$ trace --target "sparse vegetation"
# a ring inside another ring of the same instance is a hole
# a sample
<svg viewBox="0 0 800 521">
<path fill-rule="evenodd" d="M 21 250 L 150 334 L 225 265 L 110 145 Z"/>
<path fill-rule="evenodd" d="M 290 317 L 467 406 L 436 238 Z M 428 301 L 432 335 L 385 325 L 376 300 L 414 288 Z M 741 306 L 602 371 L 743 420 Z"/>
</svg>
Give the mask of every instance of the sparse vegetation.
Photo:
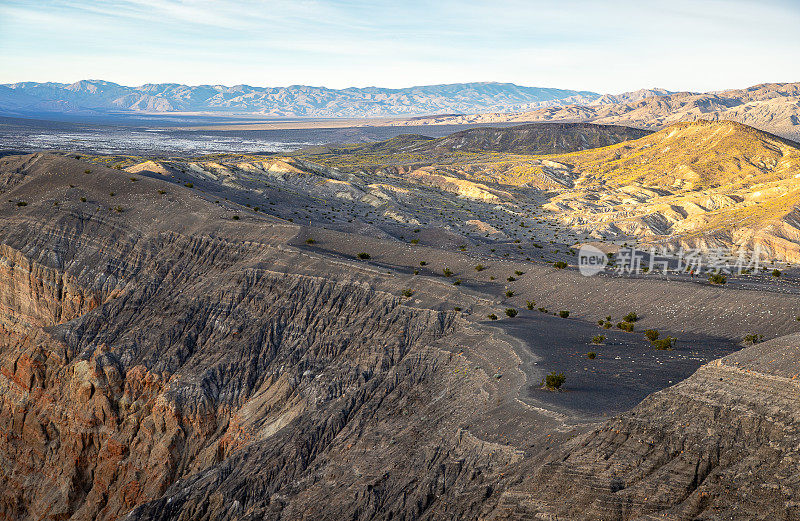
<svg viewBox="0 0 800 521">
<path fill-rule="evenodd" d="M 530 300 L 526 301 L 526 306 L 528 310 L 533 310 L 535 306 L 535 302 Z M 797 319 L 800 320 L 800 317 Z"/>
<path fill-rule="evenodd" d="M 570 314 L 570 312 L 566 310 L 560 310 L 558 314 L 560 318 L 568 318 Z"/>
<path fill-rule="evenodd" d="M 591 351 L 587 353 L 587 358 L 592 359 L 592 360 L 596 358 L 597 354 L 596 352 L 592 351 Z"/>
<path fill-rule="evenodd" d="M 772 273 L 772 276 L 777 278 L 781 276 L 781 271 L 777 269 L 773 269 Z"/>
<path fill-rule="evenodd" d="M 485 270 L 486 268 L 484 265 L 480 264 L 479 264 L 475 266 L 475 270 L 479 272 Z"/>
<path fill-rule="evenodd" d="M 617 328 L 623 331 L 629 332 L 633 332 L 634 328 L 634 324 L 630 322 L 624 321 L 617 323 Z"/>
<path fill-rule="evenodd" d="M 462 281 L 461 279 L 456 279 L 452 284 L 458 286 L 461 285 Z"/>
<path fill-rule="evenodd" d="M 638 316 L 635 312 L 631 312 L 629 313 L 623 317 L 623 321 L 627 322 L 632 323 L 637 321 L 639 317 Z"/>
<path fill-rule="evenodd" d="M 724 275 L 720 273 L 713 273 L 708 277 L 708 281 L 712 284 L 721 285 L 725 284 L 727 281 L 727 277 Z"/>
<path fill-rule="evenodd" d="M 749 334 L 744 337 L 743 342 L 744 344 L 749 345 L 754 345 L 762 341 L 763 339 L 763 335 L 759 334 Z"/>
<path fill-rule="evenodd" d="M 592 339 L 592 343 L 595 344 L 602 344 L 606 341 L 606 336 L 602 335 L 594 335 Z"/>
<path fill-rule="evenodd" d="M 240 216 L 238 215 L 233 215 L 232 218 L 234 220 L 240 220 Z"/>
<path fill-rule="evenodd" d="M 512 318 L 517 316 L 518 312 L 516 309 L 512 308 L 507 308 L 506 310 L 505 308 L 505 313 L 507 316 Z"/>
<path fill-rule="evenodd" d="M 87 198 L 85 197 L 80 197 L 80 201 L 82 202 L 86 202 L 87 200 Z"/>
<path fill-rule="evenodd" d="M 496 314 L 492 313 L 486 316 L 491 320 L 497 320 L 498 318 Z"/>
<path fill-rule="evenodd" d="M 409 289 L 404 289 L 402 292 L 402 296 L 407 298 L 412 296 L 414 294 L 413 290 Z"/>
<path fill-rule="evenodd" d="M 672 350 L 676 339 L 673 337 L 667 337 L 651 341 L 651 345 L 658 350 Z"/>
<path fill-rule="evenodd" d="M 306 242 L 306 244 L 312 245 L 316 243 L 316 241 L 312 238 L 307 238 L 305 242 Z"/>
<path fill-rule="evenodd" d="M 16 206 L 21 207 L 27 206 L 29 204 L 25 201 L 18 201 L 16 204 Z"/>
<path fill-rule="evenodd" d="M 515 270 L 514 274 L 518 276 L 520 276 L 524 274 L 524 272 L 519 270 Z"/>
<path fill-rule="evenodd" d="M 563 269 L 567 267 L 568 266 L 566 262 L 562 261 L 556 261 L 558 262 L 554 262 L 553 266 L 557 269 Z"/>
<path fill-rule="evenodd" d="M 443 270 L 443 275 L 446 277 L 450 277 L 453 275 L 453 271 L 450 269 L 446 267 Z"/>
<path fill-rule="evenodd" d="M 511 290 L 507 290 L 505 293 L 505 295 L 508 299 L 509 298 L 513 297 L 515 293 Z"/>
<path fill-rule="evenodd" d="M 659 332 L 656 330 L 652 329 L 648 329 L 644 331 L 644 334 L 647 339 L 652 342 L 658 339 L 659 337 Z"/>
<path fill-rule="evenodd" d="M 545 377 L 544 384 L 547 389 L 552 390 L 556 390 L 560 389 L 565 382 L 566 378 L 563 372 L 559 373 L 552 372 Z"/>
<path fill-rule="evenodd" d="M 365 252 L 361 252 L 357 254 L 357 258 L 363 260 L 367 260 L 371 258 L 371 255 Z"/>
<path fill-rule="evenodd" d="M 193 188 L 193 183 L 189 182 L 185 183 L 184 182 L 184 186 L 188 188 Z"/>
</svg>

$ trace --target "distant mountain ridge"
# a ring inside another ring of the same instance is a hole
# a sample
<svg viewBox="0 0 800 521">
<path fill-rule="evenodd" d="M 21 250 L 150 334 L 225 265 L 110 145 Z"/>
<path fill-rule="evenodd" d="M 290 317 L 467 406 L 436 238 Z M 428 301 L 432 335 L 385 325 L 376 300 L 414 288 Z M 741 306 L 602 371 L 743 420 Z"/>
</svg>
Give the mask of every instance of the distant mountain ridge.
<svg viewBox="0 0 800 521">
<path fill-rule="evenodd" d="M 644 90 L 613 96 L 606 95 L 588 104 L 577 103 L 573 105 L 541 108 L 513 113 L 489 113 L 444 117 L 437 116 L 413 121 L 413 125 L 440 124 L 479 124 L 558 122 L 590 122 L 599 124 L 618 125 L 657 130 L 674 123 L 703 120 L 712 121 L 726 120 L 739 122 L 796 141 L 800 141 L 800 82 L 794 83 L 770 83 L 757 85 L 746 88 L 703 93 L 683 92 L 671 92 L 660 89 Z M 405 125 L 410 123 L 399 121 L 392 124 Z"/>
<path fill-rule="evenodd" d="M 598 93 L 565 89 L 526 87 L 508 83 L 483 82 L 420 86 L 392 89 L 374 87 L 338 89 L 300 85 L 285 87 L 266 87 L 209 85 L 191 86 L 173 83 L 149 84 L 133 87 L 100 80 L 83 80 L 72 84 L 24 82 L 0 85 L 0 114 L 19 115 L 42 113 L 102 114 L 116 112 L 146 112 L 150 113 L 195 112 L 230 114 L 254 114 L 281 117 L 377 117 L 427 114 L 445 112 L 516 111 L 532 110 L 545 107 L 590 103 L 600 98 Z"/>
</svg>

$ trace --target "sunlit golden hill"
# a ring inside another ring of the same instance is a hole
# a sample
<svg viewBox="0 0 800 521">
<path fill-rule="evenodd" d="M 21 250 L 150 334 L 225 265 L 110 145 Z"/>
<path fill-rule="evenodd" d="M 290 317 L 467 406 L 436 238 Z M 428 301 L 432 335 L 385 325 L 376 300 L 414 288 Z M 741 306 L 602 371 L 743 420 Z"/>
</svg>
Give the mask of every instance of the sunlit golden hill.
<svg viewBox="0 0 800 521">
<path fill-rule="evenodd" d="M 603 148 L 550 157 L 554 161 L 565 166 L 574 183 L 572 188 L 560 190 L 546 206 L 563 222 L 603 238 L 628 235 L 649 242 L 678 245 L 739 247 L 752 248 L 759 245 L 776 257 L 797 261 L 800 238 L 797 217 L 797 206 L 800 201 L 800 149 L 795 143 L 738 123 L 726 122 L 679 123 L 643 138 Z"/>
</svg>

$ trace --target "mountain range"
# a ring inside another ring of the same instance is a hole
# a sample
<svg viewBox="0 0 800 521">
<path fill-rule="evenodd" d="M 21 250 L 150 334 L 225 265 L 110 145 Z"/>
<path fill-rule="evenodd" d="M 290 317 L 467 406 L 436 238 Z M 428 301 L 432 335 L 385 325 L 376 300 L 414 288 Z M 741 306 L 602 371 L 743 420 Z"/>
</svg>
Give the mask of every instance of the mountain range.
<svg viewBox="0 0 800 521">
<path fill-rule="evenodd" d="M 604 96 L 592 102 L 509 113 L 490 113 L 417 119 L 413 123 L 397 122 L 393 124 L 412 124 L 416 126 L 427 124 L 477 124 L 553 122 L 590 122 L 604 124 L 622 125 L 657 130 L 677 122 L 704 120 L 727 120 L 739 122 L 796 141 L 800 140 L 800 83 L 766 83 L 745 88 L 705 93 L 664 91 L 660 89 L 639 91 L 616 96 Z"/>
<path fill-rule="evenodd" d="M 89 115 L 113 112 L 143 112 L 147 113 L 192 112 L 224 114 L 254 114 L 278 117 L 374 117 L 452 112 L 520 111 L 600 100 L 601 96 L 595 92 L 521 86 L 509 83 L 484 82 L 421 86 L 393 89 L 375 87 L 336 89 L 299 85 L 284 87 L 266 87 L 209 85 L 191 86 L 172 83 L 143 85 L 131 87 L 100 80 L 85 80 L 70 84 L 26 82 L 0 85 L 0 115 L 25 115 L 47 113 L 64 113 Z"/>
</svg>

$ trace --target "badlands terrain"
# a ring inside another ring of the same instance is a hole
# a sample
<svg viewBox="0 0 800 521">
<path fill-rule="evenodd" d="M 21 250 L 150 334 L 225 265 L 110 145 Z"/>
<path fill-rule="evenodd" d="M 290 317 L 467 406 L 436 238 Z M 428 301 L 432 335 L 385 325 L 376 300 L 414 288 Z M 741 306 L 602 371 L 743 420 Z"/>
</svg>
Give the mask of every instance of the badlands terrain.
<svg viewBox="0 0 800 521">
<path fill-rule="evenodd" d="M 800 408 L 797 403 L 800 337 L 796 198 L 800 151 L 796 143 L 736 122 L 679 122 L 657 131 L 586 123 L 554 123 L 468 130 L 437 139 L 410 134 L 377 143 L 309 147 L 285 154 L 228 154 L 174 157 L 62 152 L 0 156 L 0 481 L 0 519 L 104 520 L 353 519 L 605 519 L 800 519 Z M 575 250 L 588 241 L 613 255 L 626 245 L 693 246 L 741 251 L 761 247 L 766 265 L 718 284 L 672 269 L 667 273 L 579 275 Z M 566 378 L 558 391 L 544 384 L 554 372 Z"/>
</svg>

